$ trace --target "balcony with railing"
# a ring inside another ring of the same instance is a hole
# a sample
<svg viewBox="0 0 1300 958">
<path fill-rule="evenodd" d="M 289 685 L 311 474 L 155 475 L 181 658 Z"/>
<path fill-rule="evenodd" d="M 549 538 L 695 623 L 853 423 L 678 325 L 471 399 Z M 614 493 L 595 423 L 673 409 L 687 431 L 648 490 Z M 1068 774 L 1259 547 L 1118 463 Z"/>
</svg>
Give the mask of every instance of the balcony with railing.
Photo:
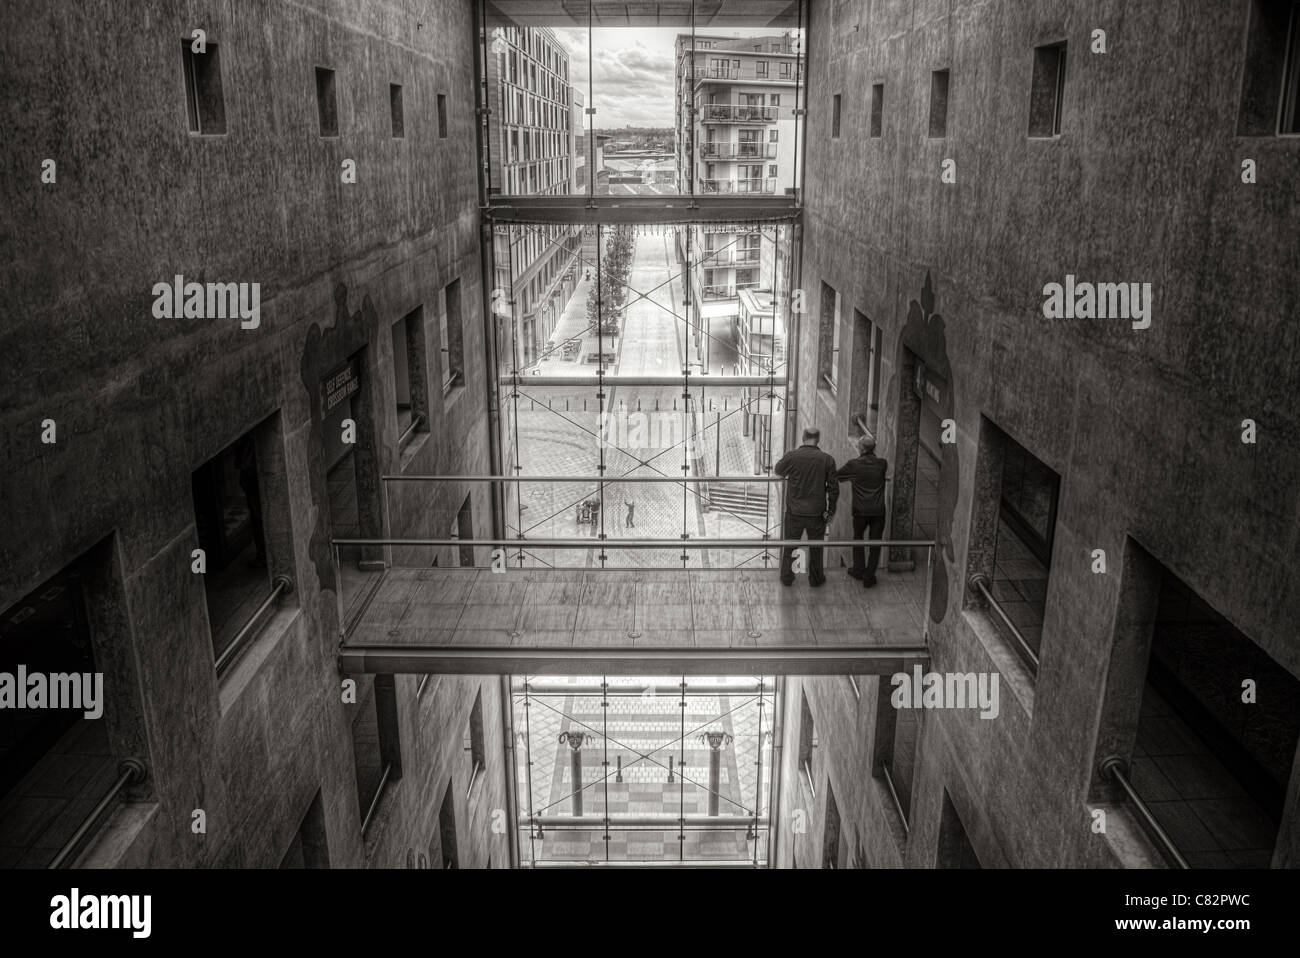
<svg viewBox="0 0 1300 958">
<path fill-rule="evenodd" d="M 706 267 L 749 266 L 755 266 L 760 263 L 761 251 L 757 249 L 722 248 L 717 250 L 705 249 L 701 254 L 700 264 Z"/>
<path fill-rule="evenodd" d="M 757 178 L 727 179 L 714 179 L 700 178 L 698 192 L 705 194 L 775 194 L 777 187 L 777 177 L 759 177 Z"/>
<path fill-rule="evenodd" d="M 768 72 L 762 75 L 758 70 L 756 61 L 742 63 L 740 67 L 730 66 L 716 66 L 696 65 L 694 72 L 695 84 L 722 81 L 748 83 L 787 83 L 792 84 L 803 79 L 802 65 L 796 66 L 788 61 L 769 61 Z M 689 71 L 690 66 L 684 68 Z M 783 65 L 787 68 L 782 70 Z"/>
<path fill-rule="evenodd" d="M 728 300 L 736 299 L 740 289 L 757 289 L 760 285 L 758 281 L 726 284 L 703 285 L 700 290 L 702 299 L 707 301 Z"/>
<path fill-rule="evenodd" d="M 698 108 L 698 115 L 701 122 L 706 123 L 772 123 L 777 121 L 779 108 L 766 106 L 747 106 L 720 104 L 706 104 Z"/>
<path fill-rule="evenodd" d="M 706 142 L 699 145 L 699 158 L 711 160 L 773 159 L 777 156 L 778 144 L 769 142 L 720 143 Z"/>
</svg>

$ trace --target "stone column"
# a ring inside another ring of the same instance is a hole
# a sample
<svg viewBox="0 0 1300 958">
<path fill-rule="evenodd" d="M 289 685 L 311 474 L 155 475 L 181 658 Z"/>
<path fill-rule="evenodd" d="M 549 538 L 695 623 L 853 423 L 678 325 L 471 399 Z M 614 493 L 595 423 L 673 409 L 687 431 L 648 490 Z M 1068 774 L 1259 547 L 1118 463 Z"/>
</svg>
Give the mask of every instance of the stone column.
<svg viewBox="0 0 1300 958">
<path fill-rule="evenodd" d="M 583 815 L 582 747 L 587 734 L 580 732 L 562 732 L 559 736 L 559 742 L 568 744 L 571 750 L 571 779 L 573 787 L 572 798 L 572 814 L 579 817 Z"/>
<path fill-rule="evenodd" d="M 700 736 L 701 742 L 707 743 L 710 749 L 709 759 L 708 808 L 708 816 L 715 816 L 719 815 L 721 753 L 721 749 L 724 744 L 728 744 L 733 740 L 730 734 L 723 732 L 707 732 Z"/>
</svg>

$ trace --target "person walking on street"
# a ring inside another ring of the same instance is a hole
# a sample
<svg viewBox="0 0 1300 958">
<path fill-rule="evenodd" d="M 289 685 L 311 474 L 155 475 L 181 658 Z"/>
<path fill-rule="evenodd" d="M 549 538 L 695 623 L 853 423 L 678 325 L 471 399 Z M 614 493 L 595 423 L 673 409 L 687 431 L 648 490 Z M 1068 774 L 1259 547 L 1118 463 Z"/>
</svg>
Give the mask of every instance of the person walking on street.
<svg viewBox="0 0 1300 958">
<path fill-rule="evenodd" d="M 838 482 L 850 481 L 852 492 L 852 508 L 853 538 L 877 540 L 883 535 L 886 517 L 885 496 L 885 480 L 888 464 L 886 460 L 875 455 L 875 439 L 865 435 L 859 442 L 859 456 L 846 462 L 836 473 Z M 862 580 L 864 587 L 877 585 L 876 573 L 880 552 L 880 546 L 870 546 L 868 559 L 864 567 L 864 549 L 856 546 L 852 551 L 852 567 L 847 571 L 850 577 Z"/>
<path fill-rule="evenodd" d="M 839 494 L 835 460 L 818 448 L 821 432 L 812 426 L 803 429 L 803 444 L 780 459 L 773 468 L 775 474 L 786 479 L 786 498 L 782 534 L 783 539 L 801 539 L 805 531 L 810 541 L 823 539 L 827 525 L 834 516 Z M 809 582 L 814 588 L 824 585 L 823 548 L 810 548 Z M 780 570 L 781 582 L 786 586 L 793 586 L 794 576 L 792 568 L 793 547 L 782 547 Z"/>
</svg>

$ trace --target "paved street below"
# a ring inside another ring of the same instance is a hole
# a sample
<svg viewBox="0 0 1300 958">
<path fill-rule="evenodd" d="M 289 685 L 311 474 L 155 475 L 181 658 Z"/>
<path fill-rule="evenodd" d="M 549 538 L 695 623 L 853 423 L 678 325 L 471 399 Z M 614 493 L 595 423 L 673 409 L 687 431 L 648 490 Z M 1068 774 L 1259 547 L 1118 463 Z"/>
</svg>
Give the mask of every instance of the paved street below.
<svg viewBox="0 0 1300 958">
<path fill-rule="evenodd" d="M 554 483 L 521 486 L 509 512 L 514 523 L 508 534 L 537 538 L 606 537 L 610 538 L 761 537 L 765 531 L 779 533 L 776 491 L 760 484 L 737 488 L 740 505 L 710 503 L 705 484 L 617 483 L 619 477 L 667 477 L 753 474 L 754 439 L 743 435 L 743 388 L 691 387 L 690 410 L 679 386 L 613 386 L 601 401 L 594 387 L 547 387 L 546 374 L 596 371 L 594 366 L 548 360 L 542 374 L 520 388 L 519 397 L 509 399 L 518 415 L 518 461 L 520 475 L 598 475 L 603 458 L 606 485 Z M 666 231 L 636 236 L 616 372 L 621 375 L 676 377 L 696 350 L 688 342 L 681 268 L 673 256 L 674 236 Z M 606 566 L 682 568 L 682 549 L 606 550 Z M 707 351 L 711 373 L 734 368 L 736 353 L 731 320 L 714 320 Z M 763 565 L 761 550 L 688 552 L 687 566 L 730 567 L 741 563 Z M 530 553 L 528 562 L 583 567 L 601 564 L 598 549 Z M 565 312 L 562 326 L 566 336 L 579 333 L 586 314 L 585 298 L 594 284 L 583 283 Z M 586 503 L 600 503 L 594 512 Z"/>
</svg>

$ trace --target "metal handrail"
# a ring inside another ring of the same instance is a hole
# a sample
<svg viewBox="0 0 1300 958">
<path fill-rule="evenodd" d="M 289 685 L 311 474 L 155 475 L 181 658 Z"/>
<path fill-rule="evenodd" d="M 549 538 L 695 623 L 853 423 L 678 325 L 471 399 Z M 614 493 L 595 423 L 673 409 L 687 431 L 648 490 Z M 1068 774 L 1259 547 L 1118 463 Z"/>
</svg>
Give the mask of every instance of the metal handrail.
<svg viewBox="0 0 1300 958">
<path fill-rule="evenodd" d="M 684 548 L 703 549 L 707 548 L 740 549 L 772 547 L 857 548 L 863 547 L 934 548 L 934 540 L 891 540 L 873 539 L 825 540 L 803 539 L 615 539 L 609 538 L 539 539 L 352 539 L 336 538 L 331 541 L 335 546 L 449 546 L 488 547 L 521 546 L 529 549 L 540 548 L 582 549 L 599 548 L 605 549 Z"/>
<path fill-rule="evenodd" d="M 910 837 L 910 826 L 906 815 L 903 809 L 890 772 L 887 763 L 882 760 L 881 768 L 884 779 L 905 833 L 905 837 Z"/>
<path fill-rule="evenodd" d="M 702 104 L 697 107 L 703 123 L 731 122 L 740 123 L 748 122 L 769 123 L 777 121 L 779 108 L 767 106 L 749 106 L 733 104 Z"/>
<path fill-rule="evenodd" d="M 811 773 L 810 762 L 800 762 L 800 769 L 804 775 L 804 779 L 810 791 L 811 796 L 815 799 L 816 795 L 815 785 Z"/>
<path fill-rule="evenodd" d="M 592 831 L 594 825 L 607 823 L 611 828 L 631 828 L 635 827 L 665 829 L 675 826 L 713 828 L 740 828 L 754 826 L 755 820 L 754 815 L 686 815 L 666 814 L 662 815 L 610 815 L 602 817 L 594 816 L 548 815 L 520 815 L 517 822 L 521 828 L 536 823 L 548 828 L 579 828 Z M 770 823 L 767 815 L 758 818 L 758 828 L 768 827 Z"/>
<path fill-rule="evenodd" d="M 399 437 L 398 442 L 399 447 L 403 446 L 417 429 L 424 421 L 424 414 L 415 414 L 407 428 Z"/>
<path fill-rule="evenodd" d="M 1036 676 L 1039 666 L 1039 657 L 1029 645 L 998 602 L 991 593 L 988 587 L 988 577 L 982 573 L 978 573 L 969 580 L 970 587 L 981 593 L 990 606 L 996 612 L 1015 639 L 1020 653 L 1030 666 Z"/>
<path fill-rule="evenodd" d="M 860 413 L 854 414 L 853 421 L 858 427 L 864 435 L 874 439 L 876 438 L 874 431 L 870 429 L 865 418 Z"/>
<path fill-rule="evenodd" d="M 87 834 L 91 831 L 105 811 L 128 785 L 139 784 L 145 780 L 147 773 L 146 767 L 142 761 L 134 758 L 129 758 L 122 761 L 119 767 L 119 776 L 109 790 L 58 852 L 47 867 L 52 870 L 62 868 L 77 849 Z"/>
<path fill-rule="evenodd" d="M 838 385 L 836 380 L 832 379 L 830 375 L 822 372 L 821 377 L 828 385 L 832 392 L 838 392 Z"/>
<path fill-rule="evenodd" d="M 494 482 L 517 483 L 539 482 L 546 483 L 579 483 L 586 482 L 611 484 L 632 482 L 659 483 L 706 483 L 710 482 L 727 483 L 785 483 L 786 477 L 771 475 L 710 476 L 706 477 L 643 476 L 645 475 L 611 477 L 607 476 L 555 475 L 521 476 L 469 475 L 383 475 L 381 481 Z"/>
<path fill-rule="evenodd" d="M 1190 869 L 1190 865 L 1171 838 L 1165 831 L 1128 779 L 1124 760 L 1117 756 L 1112 756 L 1103 760 L 1099 767 L 1102 774 L 1115 780 L 1121 787 L 1134 807 L 1148 832 L 1155 840 L 1164 855 L 1180 869 Z"/>
<path fill-rule="evenodd" d="M 276 600 L 279 596 L 291 594 L 293 590 L 292 580 L 286 575 L 281 574 L 274 577 L 272 591 L 217 658 L 215 665 L 216 671 L 220 676 L 242 649 L 255 630 L 254 628 L 265 612 Z"/>
<path fill-rule="evenodd" d="M 693 372 L 689 374 L 665 374 L 651 375 L 629 374 L 610 374 L 597 369 L 581 375 L 550 375 L 534 377 L 520 373 L 508 373 L 498 376 L 498 385 L 531 389 L 561 386 L 590 386 L 602 384 L 613 386 L 693 387 L 720 386 L 730 387 L 749 386 L 769 387 L 788 385 L 787 374 L 738 375 L 706 372 Z M 735 298 L 739 289 L 757 289 L 758 281 L 748 283 L 704 285 L 703 290 L 728 290 L 732 292 L 720 298 Z"/>
<path fill-rule="evenodd" d="M 533 696 L 556 695 L 603 695 L 615 697 L 666 697 L 680 699 L 682 693 L 678 685 L 641 688 L 634 686 L 622 686 L 603 683 L 579 683 L 545 682 L 530 680 L 526 682 L 526 693 Z M 755 680 L 746 684 L 732 683 L 689 682 L 688 695 L 745 695 L 756 694 L 763 690 L 770 691 L 771 685 Z M 525 687 L 521 685 L 512 689 L 513 694 L 524 694 Z"/>
<path fill-rule="evenodd" d="M 526 860 L 519 867 L 531 870 L 544 869 L 625 868 L 648 869 L 698 868 L 719 869 L 757 869 L 766 867 L 749 859 L 740 860 L 722 859 L 696 860 L 663 859 L 651 860 L 591 860 L 538 859 L 530 861 Z"/>
<path fill-rule="evenodd" d="M 466 792 L 466 797 L 467 801 L 472 795 L 475 787 L 485 770 L 485 764 L 481 761 L 476 760 L 474 766 Z"/>
<path fill-rule="evenodd" d="M 370 803 L 362 822 L 360 833 L 364 836 L 377 810 L 381 798 L 388 782 L 392 768 L 392 763 L 388 761 L 383 768 L 381 778 L 377 789 Z"/>
<path fill-rule="evenodd" d="M 699 155 L 702 159 L 715 158 L 723 160 L 743 159 L 775 159 L 777 155 L 777 144 L 768 142 L 725 143 L 706 142 L 699 145 Z"/>
</svg>

